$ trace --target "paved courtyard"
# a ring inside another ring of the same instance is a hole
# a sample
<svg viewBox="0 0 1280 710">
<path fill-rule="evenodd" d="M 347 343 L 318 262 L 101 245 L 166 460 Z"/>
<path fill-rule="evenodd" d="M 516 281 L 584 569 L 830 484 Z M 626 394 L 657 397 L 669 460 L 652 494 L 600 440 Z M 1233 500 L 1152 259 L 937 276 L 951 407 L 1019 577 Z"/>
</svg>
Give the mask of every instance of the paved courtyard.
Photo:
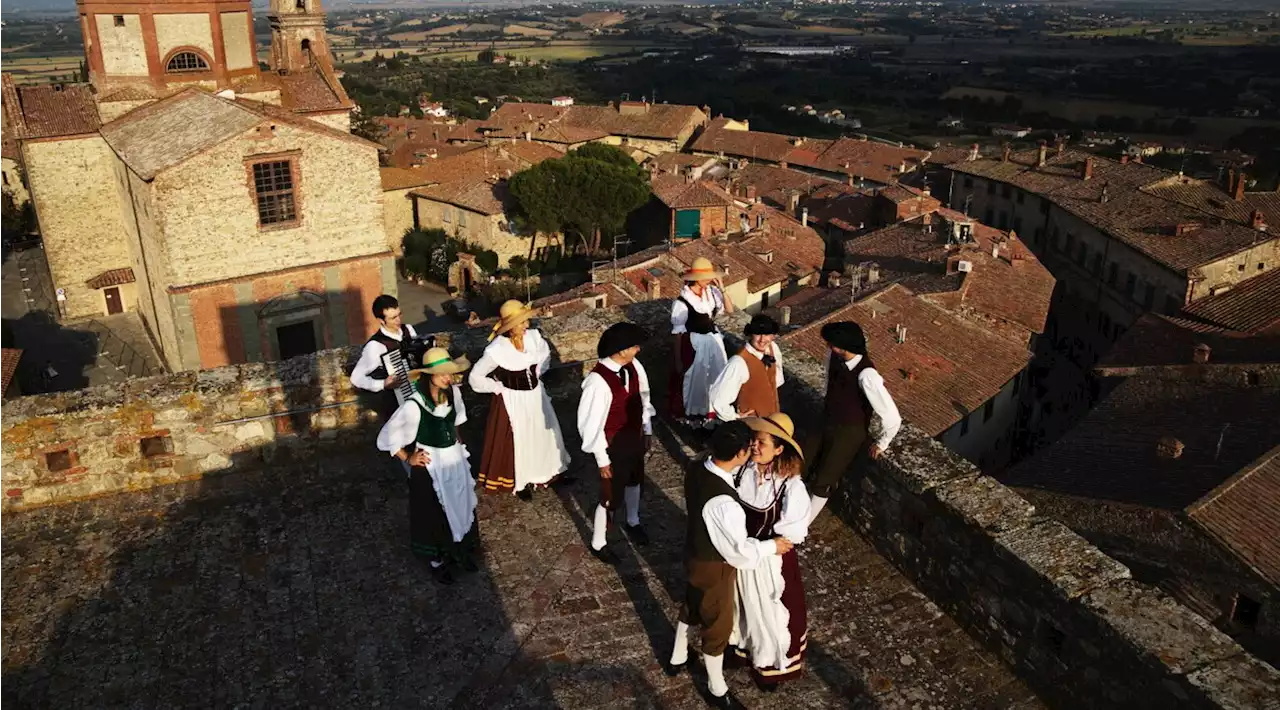
<svg viewBox="0 0 1280 710">
<path fill-rule="evenodd" d="M 482 497 L 480 515 L 486 557 L 481 570 L 447 587 L 438 585 L 406 549 L 406 485 L 384 458 L 362 450 L 263 466 L 263 470 L 3 517 L 3 701 L 6 708 L 129 707 L 558 708 L 698 708 L 705 677 L 665 677 L 658 662 L 668 652 L 680 589 L 684 518 L 679 461 L 687 449 L 663 430 L 650 464 L 643 504 L 653 543 L 634 550 L 619 538 L 612 543 L 625 561 L 615 570 L 587 555 L 583 542 L 596 485 L 584 475 L 566 491 L 523 503 L 511 496 Z M 824 512 L 803 551 L 802 564 L 811 609 L 808 676 L 774 695 L 758 693 L 744 669 L 729 672 L 732 688 L 749 708 L 1040 708 L 1039 700 L 997 659 L 975 643 L 841 521 Z"/>
</svg>

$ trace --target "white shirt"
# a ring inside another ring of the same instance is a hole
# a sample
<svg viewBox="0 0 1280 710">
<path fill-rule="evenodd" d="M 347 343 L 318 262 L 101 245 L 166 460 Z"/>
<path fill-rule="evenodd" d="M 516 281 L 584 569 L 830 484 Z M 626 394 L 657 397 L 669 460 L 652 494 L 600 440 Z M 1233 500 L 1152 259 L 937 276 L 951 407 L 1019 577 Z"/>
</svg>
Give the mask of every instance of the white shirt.
<svg viewBox="0 0 1280 710">
<path fill-rule="evenodd" d="M 385 385 L 385 380 L 370 377 L 369 373 L 383 365 L 381 358 L 387 351 L 387 346 L 375 340 L 370 340 L 363 348 L 359 359 L 352 372 L 350 379 L 352 385 L 362 389 L 374 392 L 381 392 Z M 384 327 L 379 330 L 385 335 L 397 341 L 401 340 L 401 332 L 390 332 Z M 416 337 L 416 332 L 412 325 L 405 325 L 411 337 Z"/>
<path fill-rule="evenodd" d="M 728 564 L 737 569 L 755 569 L 767 558 L 777 553 L 777 545 L 771 540 L 760 541 L 747 535 L 745 512 L 739 502 L 727 495 L 719 495 L 708 500 L 701 512 L 711 543 Z M 732 487 L 733 479 L 731 474 L 722 470 L 708 457 L 704 464 L 705 468 Z"/>
<path fill-rule="evenodd" d="M 807 536 L 810 519 L 810 498 L 802 479 L 799 475 L 781 479 L 770 473 L 760 476 L 757 465 L 749 461 L 743 468 L 737 490 L 742 502 L 756 508 L 763 509 L 771 505 L 778 496 L 780 490 L 785 489 L 779 520 L 774 524 L 774 535 L 784 536 L 794 544 L 801 544 Z"/>
<path fill-rule="evenodd" d="M 894 401 L 885 386 L 882 376 L 874 369 L 869 368 L 862 371 L 858 378 L 858 382 L 880 423 L 881 434 L 874 443 L 883 450 L 887 450 L 891 442 L 901 428 L 902 418 Z M 855 355 L 843 364 L 851 371 L 861 360 L 863 355 Z M 828 352 L 828 367 L 831 356 Z"/>
<path fill-rule="evenodd" d="M 713 314 L 717 308 L 723 312 L 724 308 L 723 296 L 717 287 L 709 285 L 703 289 L 702 296 L 697 296 L 686 286 L 681 290 L 680 297 L 688 301 L 695 311 L 708 315 Z M 687 332 L 686 326 L 689 315 L 689 308 L 678 298 L 673 301 L 671 317 L 672 329 L 672 334 L 677 335 Z"/>
<path fill-rule="evenodd" d="M 551 349 L 539 331 L 531 329 L 526 331 L 523 339 L 524 351 L 518 350 L 509 338 L 499 334 L 487 347 L 481 358 L 472 369 L 468 377 L 468 382 L 472 389 L 479 393 L 500 394 L 504 389 L 504 384 L 489 376 L 495 369 L 500 368 L 513 371 L 526 371 L 530 366 L 537 365 L 537 373 L 540 378 L 549 368 L 551 360 Z"/>
<path fill-rule="evenodd" d="M 749 380 L 750 374 L 746 360 L 739 353 L 729 359 L 726 367 L 712 384 L 710 389 L 711 407 L 717 418 L 724 421 L 738 420 L 739 416 L 734 403 L 738 398 L 741 389 Z M 776 366 L 775 389 L 784 385 L 784 376 L 780 350 L 776 342 L 770 344 L 770 354 L 775 358 Z M 748 343 L 744 349 L 760 360 L 766 354 L 757 350 Z"/>
<path fill-rule="evenodd" d="M 584 380 L 577 416 L 578 429 L 583 441 L 582 450 L 595 456 L 597 467 L 602 468 L 612 463 L 607 451 L 607 441 L 604 429 L 612 402 L 612 390 L 601 375 L 592 371 Z M 651 403 L 649 382 L 645 368 L 638 360 L 632 360 L 638 379 L 638 387 L 642 402 L 642 413 L 643 431 L 645 435 L 652 435 L 651 417 L 657 412 Z M 610 356 L 598 361 L 613 372 L 620 372 L 622 366 Z M 625 387 L 629 387 L 625 373 L 620 373 Z"/>
<path fill-rule="evenodd" d="M 415 388 L 414 392 L 395 412 L 381 430 L 376 440 L 377 448 L 392 455 L 406 447 L 416 443 L 417 436 L 422 414 L 418 404 L 426 406 L 426 400 Z M 455 421 L 455 426 L 462 426 L 467 420 L 466 410 L 461 390 L 457 385 L 452 385 L 452 401 L 457 410 Z M 443 417 L 447 415 L 450 409 L 450 404 L 439 404 L 432 410 L 435 416 Z"/>
</svg>

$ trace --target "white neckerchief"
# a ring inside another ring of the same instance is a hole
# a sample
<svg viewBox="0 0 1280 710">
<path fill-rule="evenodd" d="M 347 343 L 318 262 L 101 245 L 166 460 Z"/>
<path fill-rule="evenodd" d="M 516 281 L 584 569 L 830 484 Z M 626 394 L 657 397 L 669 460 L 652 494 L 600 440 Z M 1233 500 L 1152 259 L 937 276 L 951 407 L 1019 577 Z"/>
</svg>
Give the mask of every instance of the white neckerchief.
<svg viewBox="0 0 1280 710">
<path fill-rule="evenodd" d="M 700 313 L 707 315 L 712 314 L 716 307 L 717 303 L 714 294 L 714 286 L 709 285 L 704 288 L 702 297 L 697 295 L 687 286 L 683 287 L 680 295 L 692 309 Z"/>
<path fill-rule="evenodd" d="M 844 361 L 845 367 L 851 371 L 861 360 L 863 356 L 859 354 L 855 354 L 853 357 L 848 360 Z"/>
</svg>

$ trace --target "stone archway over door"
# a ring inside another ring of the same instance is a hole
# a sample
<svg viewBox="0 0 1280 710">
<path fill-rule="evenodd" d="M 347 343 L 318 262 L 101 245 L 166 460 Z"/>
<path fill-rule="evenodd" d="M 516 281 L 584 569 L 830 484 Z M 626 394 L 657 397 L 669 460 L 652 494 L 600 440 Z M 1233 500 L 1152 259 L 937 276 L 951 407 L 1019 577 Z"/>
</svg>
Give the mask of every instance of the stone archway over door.
<svg viewBox="0 0 1280 710">
<path fill-rule="evenodd" d="M 325 295 L 308 291 L 299 291 L 268 300 L 258 312 L 259 332 L 265 361 L 285 359 L 331 347 L 331 338 L 328 327 L 329 315 L 329 303 Z"/>
</svg>

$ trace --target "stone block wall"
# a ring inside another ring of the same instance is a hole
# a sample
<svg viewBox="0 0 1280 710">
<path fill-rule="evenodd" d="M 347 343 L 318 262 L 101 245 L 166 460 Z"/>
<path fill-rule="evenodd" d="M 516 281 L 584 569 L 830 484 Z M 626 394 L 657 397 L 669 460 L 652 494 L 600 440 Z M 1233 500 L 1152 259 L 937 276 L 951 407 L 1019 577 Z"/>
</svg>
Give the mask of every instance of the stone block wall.
<svg viewBox="0 0 1280 710">
<path fill-rule="evenodd" d="M 1274 708 L 1280 695 L 1280 673 L 1253 658 L 1203 619 L 1163 594 L 1131 580 L 1129 571 L 1062 525 L 1037 515 L 1030 504 L 908 424 L 881 462 L 861 462 L 848 474 L 832 507 L 972 635 L 994 649 L 1054 706 L 1065 708 Z M 278 457 L 319 456 L 331 446 L 370 446 L 375 418 L 347 382 L 347 371 L 356 354 L 354 346 L 277 363 L 241 365 L 144 379 L 74 392 L 22 398 L 8 402 L 3 410 L 2 507 L 6 511 L 157 485 L 225 470 L 264 470 Z M 592 366 L 599 332 L 624 316 L 647 327 L 653 338 L 641 352 L 657 397 L 664 386 L 670 340 L 666 324 L 671 302 L 663 300 L 544 319 L 538 325 L 551 343 L 556 366 L 544 379 L 554 399 L 574 402 L 584 370 Z M 784 409 L 795 416 L 801 431 L 813 426 L 824 378 L 821 363 L 786 345 L 783 353 L 789 382 L 783 390 Z M 451 351 L 477 360 L 486 342 L 487 328 L 442 335 Z M 720 323 L 728 333 L 740 333 L 748 316 L 739 312 Z"/>
</svg>

